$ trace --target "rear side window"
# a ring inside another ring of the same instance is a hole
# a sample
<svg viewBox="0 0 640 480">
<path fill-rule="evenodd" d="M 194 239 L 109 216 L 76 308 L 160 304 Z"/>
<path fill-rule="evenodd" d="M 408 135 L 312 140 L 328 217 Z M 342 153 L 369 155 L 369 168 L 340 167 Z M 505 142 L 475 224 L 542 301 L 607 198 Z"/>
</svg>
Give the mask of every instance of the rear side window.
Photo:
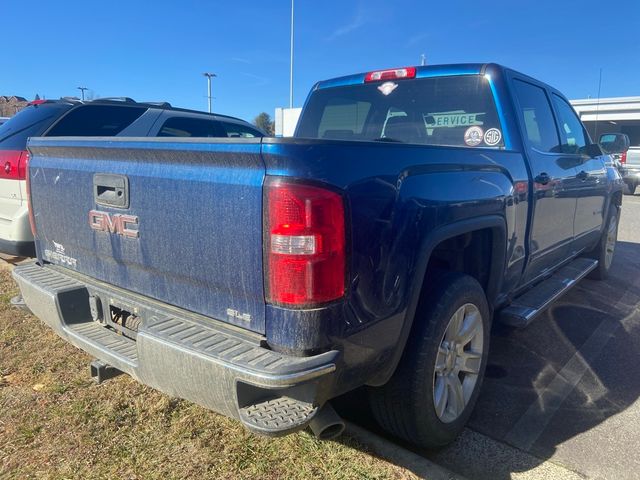
<svg viewBox="0 0 640 480">
<path fill-rule="evenodd" d="M 72 105 L 65 103 L 47 103 L 45 104 L 29 106 L 18 113 L 0 126 L 0 148 L 7 150 L 24 150 L 29 137 L 40 136 L 47 129 L 64 113 L 71 109 Z"/>
<path fill-rule="evenodd" d="M 563 99 L 554 93 L 552 97 L 559 118 L 560 132 L 562 143 L 561 148 L 563 153 L 575 154 L 580 153 L 580 149 L 588 144 L 584 129 L 573 108 Z"/>
<path fill-rule="evenodd" d="M 518 80 L 514 80 L 514 85 L 520 108 L 519 114 L 530 144 L 536 149 L 543 152 L 560 152 L 559 140 L 553 113 L 546 94 L 542 88 L 526 82 Z"/>
<path fill-rule="evenodd" d="M 159 137 L 226 137 L 227 135 L 218 122 L 214 120 L 209 120 L 196 118 L 182 117 L 172 117 L 165 121 L 158 134 Z"/>
<path fill-rule="evenodd" d="M 90 104 L 81 106 L 71 111 L 65 116 L 46 133 L 46 136 L 115 136 L 130 125 L 142 115 L 148 109 L 145 107 L 138 107 L 107 105 L 92 105 Z"/>
<path fill-rule="evenodd" d="M 503 134 L 488 80 L 482 75 L 455 76 L 369 83 L 316 90 L 310 98 L 304 110 L 296 135 L 300 137 L 351 140 L 379 141 L 433 145 L 496 147 L 503 147 Z"/>
<path fill-rule="evenodd" d="M 262 137 L 263 135 L 257 130 L 246 125 L 227 122 L 221 122 L 222 126 L 226 132 L 226 137 L 237 138 L 249 138 Z"/>
</svg>

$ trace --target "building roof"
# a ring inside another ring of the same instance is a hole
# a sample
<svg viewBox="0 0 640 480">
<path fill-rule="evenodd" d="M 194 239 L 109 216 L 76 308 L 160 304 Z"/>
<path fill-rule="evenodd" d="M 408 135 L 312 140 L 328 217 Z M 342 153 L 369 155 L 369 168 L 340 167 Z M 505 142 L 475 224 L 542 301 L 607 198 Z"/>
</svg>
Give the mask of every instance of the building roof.
<svg viewBox="0 0 640 480">
<path fill-rule="evenodd" d="M 621 97 L 595 98 L 571 100 L 570 102 L 583 121 L 609 121 L 632 120 L 640 120 L 640 96 L 632 96 L 628 97 Z"/>
<path fill-rule="evenodd" d="M 6 102 L 9 103 L 23 102 L 27 102 L 27 99 L 23 97 L 17 96 L 0 96 L 0 101 Z"/>
</svg>

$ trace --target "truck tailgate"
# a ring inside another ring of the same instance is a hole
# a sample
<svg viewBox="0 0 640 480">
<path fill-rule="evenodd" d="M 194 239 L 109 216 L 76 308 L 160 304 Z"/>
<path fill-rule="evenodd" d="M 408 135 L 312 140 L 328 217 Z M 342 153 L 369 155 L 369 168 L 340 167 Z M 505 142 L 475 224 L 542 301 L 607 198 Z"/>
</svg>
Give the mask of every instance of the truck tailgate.
<svg viewBox="0 0 640 480">
<path fill-rule="evenodd" d="M 636 146 L 629 147 L 627 154 L 626 165 L 634 169 L 640 169 L 640 147 Z"/>
<path fill-rule="evenodd" d="M 264 304 L 262 262 L 262 188 L 265 170 L 260 154 L 260 139 L 115 139 L 39 138 L 30 141 L 30 184 L 37 235 L 36 245 L 39 259 L 55 263 L 116 286 L 260 333 L 264 333 Z"/>
</svg>

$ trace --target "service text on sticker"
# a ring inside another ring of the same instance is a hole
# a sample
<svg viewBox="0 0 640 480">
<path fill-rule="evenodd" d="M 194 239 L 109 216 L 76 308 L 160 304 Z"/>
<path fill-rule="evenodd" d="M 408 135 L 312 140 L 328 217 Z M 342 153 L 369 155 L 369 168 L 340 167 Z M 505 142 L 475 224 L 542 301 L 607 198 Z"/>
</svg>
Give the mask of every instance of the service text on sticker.
<svg viewBox="0 0 640 480">
<path fill-rule="evenodd" d="M 455 112 L 443 112 L 439 113 L 434 113 L 424 116 L 425 121 L 427 128 L 440 128 L 444 127 L 447 128 L 479 125 L 483 125 L 483 122 L 477 118 L 485 114 L 482 112 L 475 113 Z"/>
</svg>

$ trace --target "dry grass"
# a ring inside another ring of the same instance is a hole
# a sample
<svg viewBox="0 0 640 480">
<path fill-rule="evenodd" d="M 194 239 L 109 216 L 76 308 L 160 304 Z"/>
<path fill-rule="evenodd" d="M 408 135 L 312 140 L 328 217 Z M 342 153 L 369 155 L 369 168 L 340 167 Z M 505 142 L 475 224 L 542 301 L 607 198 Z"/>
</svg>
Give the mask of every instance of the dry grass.
<svg viewBox="0 0 640 480">
<path fill-rule="evenodd" d="M 32 316 L 9 307 L 9 299 L 18 292 L 6 268 L 0 271 L 0 479 L 47 478 L 57 479 L 78 478 L 167 479 L 180 478 L 219 479 L 252 478 L 288 479 L 307 478 L 351 479 L 414 478 L 411 474 L 370 454 L 353 440 L 343 437 L 340 442 L 320 442 L 305 432 L 278 439 L 269 439 L 250 434 L 237 422 L 220 416 L 188 402 L 172 398 L 139 384 L 127 376 L 121 376 L 101 385 L 95 385 L 89 377 L 87 355 L 64 342 Z"/>
</svg>

